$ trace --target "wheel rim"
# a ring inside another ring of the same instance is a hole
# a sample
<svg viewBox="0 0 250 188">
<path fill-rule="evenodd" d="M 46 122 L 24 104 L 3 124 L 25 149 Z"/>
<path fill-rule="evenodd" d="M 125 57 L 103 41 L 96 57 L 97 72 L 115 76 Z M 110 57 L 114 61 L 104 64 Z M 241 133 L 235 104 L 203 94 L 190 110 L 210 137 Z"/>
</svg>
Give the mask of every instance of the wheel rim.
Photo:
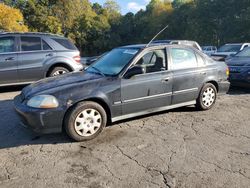
<svg viewBox="0 0 250 188">
<path fill-rule="evenodd" d="M 68 73 L 64 70 L 58 70 L 54 72 L 53 75 L 54 76 L 62 75 L 63 74 Z"/>
<path fill-rule="evenodd" d="M 75 131 L 76 131 L 78 135 L 86 137 L 91 136 L 97 132 L 100 128 L 102 123 L 102 119 L 101 115 L 97 110 L 93 109 L 86 109 L 84 110 L 78 114 L 75 120 L 74 127 L 75 125 Z"/>
<path fill-rule="evenodd" d="M 202 98 L 202 100 L 203 104 L 207 107 L 209 107 L 214 103 L 215 99 L 215 91 L 212 87 L 208 87 L 203 93 Z"/>
</svg>

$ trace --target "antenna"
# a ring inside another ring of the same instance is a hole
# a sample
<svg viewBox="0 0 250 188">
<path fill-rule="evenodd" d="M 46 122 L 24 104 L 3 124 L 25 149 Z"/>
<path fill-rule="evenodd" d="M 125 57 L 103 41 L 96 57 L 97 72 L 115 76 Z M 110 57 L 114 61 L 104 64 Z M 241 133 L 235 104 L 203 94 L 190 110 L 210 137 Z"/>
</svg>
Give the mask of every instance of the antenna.
<svg viewBox="0 0 250 188">
<path fill-rule="evenodd" d="M 155 38 L 156 38 L 165 30 L 170 26 L 168 25 L 164 27 L 160 32 L 156 34 L 153 38 L 146 46 L 147 47 L 153 42 Z"/>
</svg>

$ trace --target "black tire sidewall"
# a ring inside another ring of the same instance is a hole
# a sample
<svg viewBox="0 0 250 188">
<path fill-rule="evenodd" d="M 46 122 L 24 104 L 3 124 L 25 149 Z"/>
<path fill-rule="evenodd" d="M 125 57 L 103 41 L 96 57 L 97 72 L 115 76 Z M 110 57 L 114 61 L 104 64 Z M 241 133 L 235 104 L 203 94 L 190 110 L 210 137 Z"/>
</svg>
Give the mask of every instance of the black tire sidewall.
<svg viewBox="0 0 250 188">
<path fill-rule="evenodd" d="M 216 87 L 212 84 L 210 83 L 206 83 L 203 87 L 200 92 L 199 97 L 197 101 L 197 107 L 201 110 L 208 110 L 210 109 L 215 105 L 217 97 L 217 91 Z M 208 88 L 209 88 L 209 87 L 213 89 L 215 93 L 215 98 L 213 104 L 208 107 L 204 105 L 202 100 L 204 91 Z"/>
<path fill-rule="evenodd" d="M 78 141 L 85 141 L 93 139 L 99 135 L 102 131 L 105 126 L 106 126 L 107 122 L 107 116 L 105 111 L 103 107 L 97 103 L 93 102 L 91 102 L 85 101 L 87 102 L 83 102 L 79 103 L 68 112 L 65 119 L 64 126 L 66 132 L 73 140 Z M 97 132 L 91 136 L 86 137 L 82 136 L 79 135 L 76 131 L 74 125 L 75 120 L 79 113 L 86 109 L 90 109 L 91 108 L 97 110 L 100 114 L 102 118 L 102 121 L 101 126 Z"/>
</svg>

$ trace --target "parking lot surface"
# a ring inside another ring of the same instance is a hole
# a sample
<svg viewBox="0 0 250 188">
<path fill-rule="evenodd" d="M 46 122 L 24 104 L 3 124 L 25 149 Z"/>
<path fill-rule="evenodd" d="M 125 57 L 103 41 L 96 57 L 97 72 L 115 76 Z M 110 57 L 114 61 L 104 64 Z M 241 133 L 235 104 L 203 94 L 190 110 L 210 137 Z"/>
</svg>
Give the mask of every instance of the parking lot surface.
<svg viewBox="0 0 250 188">
<path fill-rule="evenodd" d="M 20 93 L 21 87 L 1 88 L 0 100 L 0 187 L 89 187 L 93 188 L 110 187 L 216 187 L 249 187 L 250 182 L 250 90 L 232 89 L 228 95 L 220 96 L 214 108 L 208 111 L 196 111 L 193 106 L 173 110 L 118 123 L 108 127 L 104 131 L 97 139 L 86 142 L 78 143 L 72 141 L 65 134 L 38 135 L 20 126 L 18 118 L 13 109 L 13 97 Z"/>
</svg>

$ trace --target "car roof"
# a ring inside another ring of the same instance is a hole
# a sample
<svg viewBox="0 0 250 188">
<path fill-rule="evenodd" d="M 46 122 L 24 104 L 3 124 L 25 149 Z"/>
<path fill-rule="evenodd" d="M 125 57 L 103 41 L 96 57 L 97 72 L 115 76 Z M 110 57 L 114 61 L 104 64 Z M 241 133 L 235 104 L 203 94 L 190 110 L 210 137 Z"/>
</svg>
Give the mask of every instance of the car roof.
<svg viewBox="0 0 250 188">
<path fill-rule="evenodd" d="M 49 33 L 37 32 L 0 32 L 0 36 L 5 35 L 27 35 L 31 36 L 29 35 L 45 36 L 53 37 L 64 38 L 64 36 L 56 34 Z"/>
</svg>

